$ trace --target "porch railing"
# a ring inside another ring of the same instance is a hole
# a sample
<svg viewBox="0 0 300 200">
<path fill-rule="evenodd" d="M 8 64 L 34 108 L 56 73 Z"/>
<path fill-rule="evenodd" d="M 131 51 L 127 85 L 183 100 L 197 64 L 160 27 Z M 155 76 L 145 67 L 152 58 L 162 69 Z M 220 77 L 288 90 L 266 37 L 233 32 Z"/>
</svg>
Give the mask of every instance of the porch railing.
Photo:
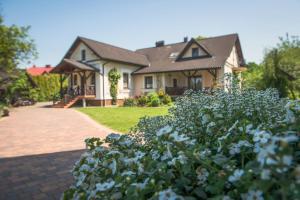
<svg viewBox="0 0 300 200">
<path fill-rule="evenodd" d="M 70 95 L 74 97 L 75 96 L 93 95 L 95 95 L 95 86 L 88 86 L 85 88 L 85 92 L 84 89 L 78 86 L 77 87 L 71 88 L 69 88 L 66 94 Z"/>
<path fill-rule="evenodd" d="M 183 95 L 185 91 L 189 89 L 188 87 L 166 87 L 165 90 L 166 93 L 171 96 L 176 96 Z M 201 90 L 204 93 L 208 94 L 212 94 L 213 92 L 212 88 L 208 87 L 206 87 Z M 197 91 L 199 91 L 198 89 Z"/>
<path fill-rule="evenodd" d="M 165 90 L 168 95 L 173 96 L 183 95 L 186 90 L 189 88 L 185 87 L 166 87 Z"/>
</svg>

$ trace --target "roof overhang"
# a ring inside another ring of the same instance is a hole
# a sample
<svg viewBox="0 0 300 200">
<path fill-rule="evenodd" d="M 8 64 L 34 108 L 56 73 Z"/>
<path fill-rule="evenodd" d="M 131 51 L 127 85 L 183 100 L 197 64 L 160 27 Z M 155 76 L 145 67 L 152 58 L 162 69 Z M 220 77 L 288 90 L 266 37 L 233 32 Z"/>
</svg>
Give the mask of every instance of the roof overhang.
<svg viewBox="0 0 300 200">
<path fill-rule="evenodd" d="M 76 70 L 79 71 L 94 71 L 98 72 L 100 70 L 95 67 L 86 63 L 85 63 L 70 59 L 63 59 L 57 66 L 50 71 L 50 73 L 57 73 L 61 74 L 66 73 L 71 73 Z"/>
</svg>

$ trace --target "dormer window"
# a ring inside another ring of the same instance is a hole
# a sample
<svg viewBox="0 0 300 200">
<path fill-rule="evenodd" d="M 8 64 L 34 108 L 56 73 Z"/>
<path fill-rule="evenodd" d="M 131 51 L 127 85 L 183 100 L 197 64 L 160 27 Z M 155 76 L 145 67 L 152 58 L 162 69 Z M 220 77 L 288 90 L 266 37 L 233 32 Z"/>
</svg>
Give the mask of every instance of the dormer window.
<svg viewBox="0 0 300 200">
<path fill-rule="evenodd" d="M 192 57 L 198 57 L 199 55 L 199 48 L 192 48 Z"/>
<path fill-rule="evenodd" d="M 83 49 L 81 51 L 81 60 L 84 61 L 86 60 L 86 51 L 87 50 Z"/>
</svg>

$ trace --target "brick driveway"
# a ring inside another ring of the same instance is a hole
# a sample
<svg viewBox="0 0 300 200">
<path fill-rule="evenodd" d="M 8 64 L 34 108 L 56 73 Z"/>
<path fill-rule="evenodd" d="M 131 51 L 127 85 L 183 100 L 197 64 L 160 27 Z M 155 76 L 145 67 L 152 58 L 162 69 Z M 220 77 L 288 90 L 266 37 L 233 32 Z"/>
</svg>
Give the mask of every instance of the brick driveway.
<svg viewBox="0 0 300 200">
<path fill-rule="evenodd" d="M 72 177 L 70 171 L 74 163 L 80 156 L 84 150 L 85 146 L 83 140 L 88 137 L 104 137 L 112 131 L 100 125 L 99 125 L 84 115 L 73 109 L 59 109 L 49 108 L 44 104 L 39 104 L 35 106 L 13 109 L 9 117 L 0 119 L 0 199 L 59 199 L 62 193 L 72 182 Z"/>
</svg>

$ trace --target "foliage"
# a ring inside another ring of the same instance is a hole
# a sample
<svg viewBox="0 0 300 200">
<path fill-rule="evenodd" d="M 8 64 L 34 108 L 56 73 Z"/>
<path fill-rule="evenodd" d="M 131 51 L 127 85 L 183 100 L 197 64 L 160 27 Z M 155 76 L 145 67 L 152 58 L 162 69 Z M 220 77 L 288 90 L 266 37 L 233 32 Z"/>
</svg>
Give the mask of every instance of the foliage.
<svg viewBox="0 0 300 200">
<path fill-rule="evenodd" d="M 250 62 L 248 63 L 247 64 L 247 69 L 246 71 L 242 73 L 243 79 L 243 87 L 250 88 L 255 88 L 259 90 L 262 90 L 263 88 L 263 66 L 255 63 L 254 62 Z"/>
<path fill-rule="evenodd" d="M 157 107 L 160 105 L 160 100 L 158 94 L 155 92 L 151 92 L 147 94 L 147 102 L 148 106 Z"/>
<path fill-rule="evenodd" d="M 6 70 L 4 71 L 10 72 L 15 69 L 16 69 L 17 65 L 28 60 L 37 55 L 35 47 L 33 40 L 29 37 L 28 32 L 31 27 L 19 27 L 15 25 L 9 26 L 5 25 L 2 17 L 0 15 L 0 68 Z"/>
<path fill-rule="evenodd" d="M 59 94 L 60 90 L 60 79 L 59 75 L 53 74 L 46 74 L 48 75 L 33 76 L 32 78 L 38 88 L 38 101 L 50 101 Z M 67 81 L 66 79 L 63 83 L 63 84 L 64 89 L 67 85 Z"/>
<path fill-rule="evenodd" d="M 128 132 L 131 128 L 137 124 L 140 118 L 147 116 L 154 116 L 163 115 L 167 114 L 168 107 L 160 107 L 156 108 L 148 107 L 109 107 L 105 108 L 101 107 L 102 108 L 96 107 L 98 108 L 79 108 L 79 112 L 80 111 L 86 114 L 99 123 L 119 132 Z"/>
<path fill-rule="evenodd" d="M 164 94 L 166 95 L 163 95 L 162 100 L 161 100 L 163 104 L 168 105 L 170 105 L 172 103 L 172 99 L 168 94 Z"/>
<path fill-rule="evenodd" d="M 76 183 L 64 193 L 64 199 L 209 199 L 298 199 L 300 190 L 300 175 L 299 138 L 298 134 L 300 130 L 300 102 L 280 99 L 278 93 L 272 89 L 264 91 L 246 90 L 240 91 L 232 90 L 231 92 L 217 91 L 212 95 L 189 92 L 184 96 L 178 99 L 168 116 L 163 117 L 147 118 L 141 121 L 136 128 L 136 132 L 129 135 L 110 134 L 105 140 L 95 139 L 86 141 L 88 150 L 75 165 L 73 172 Z M 99 145 L 105 142 L 105 146 Z"/>
<path fill-rule="evenodd" d="M 4 105 L 6 104 L 1 104 L 0 102 L 0 118 L 3 116 L 9 116 L 9 110 L 7 106 Z"/>
<path fill-rule="evenodd" d="M 15 102 L 18 98 L 29 99 L 36 101 L 38 100 L 38 93 L 36 89 L 33 86 L 32 82 L 31 82 L 29 77 L 27 76 L 25 72 L 21 72 L 19 75 L 19 77 L 9 86 L 7 94 L 10 102 L 11 103 Z"/>
<path fill-rule="evenodd" d="M 244 80 L 245 78 L 244 86 L 249 87 L 254 87 L 258 89 L 276 88 L 278 90 L 281 97 L 286 97 L 288 96 L 295 99 L 300 97 L 300 41 L 297 36 L 292 36 L 291 38 L 287 35 L 286 39 L 281 37 L 279 42 L 276 47 L 268 50 L 265 55 L 263 62 L 259 65 L 252 63 L 248 63 L 249 70 L 244 73 Z"/>
<path fill-rule="evenodd" d="M 118 72 L 116 68 L 114 68 L 110 70 L 108 74 L 108 78 L 110 83 L 110 94 L 112 98 L 112 104 L 115 105 L 117 100 L 118 86 L 118 82 L 121 77 L 120 73 Z"/>
<path fill-rule="evenodd" d="M 163 104 L 166 105 L 170 105 L 172 102 L 172 100 L 170 96 L 166 94 L 165 94 L 163 90 L 159 90 L 158 93 L 154 92 L 151 92 L 146 95 L 141 95 L 143 96 L 138 97 L 137 101 L 137 105 L 142 106 L 147 106 L 145 105 L 152 107 L 157 107 Z"/>
<path fill-rule="evenodd" d="M 137 102 L 139 106 L 146 106 L 148 100 L 147 96 L 143 95 L 137 98 Z"/>
<path fill-rule="evenodd" d="M 137 106 L 137 103 L 136 99 L 132 98 L 128 98 L 124 100 L 124 106 L 130 107 Z"/>
</svg>

